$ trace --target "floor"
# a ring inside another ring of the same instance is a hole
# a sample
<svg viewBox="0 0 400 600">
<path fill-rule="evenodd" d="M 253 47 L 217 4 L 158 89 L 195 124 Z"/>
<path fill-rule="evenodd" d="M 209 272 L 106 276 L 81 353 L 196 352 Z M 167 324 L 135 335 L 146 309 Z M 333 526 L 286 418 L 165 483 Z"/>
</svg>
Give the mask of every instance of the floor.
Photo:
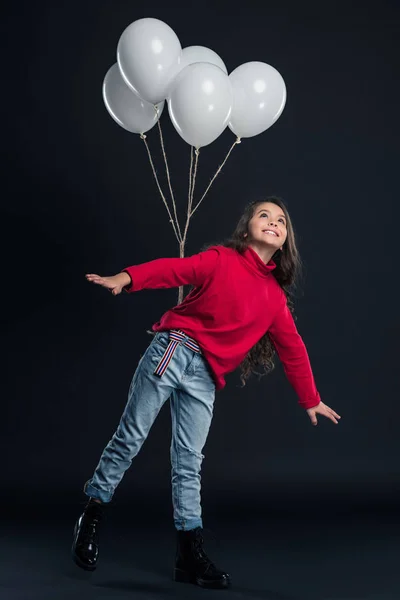
<svg viewBox="0 0 400 600">
<path fill-rule="evenodd" d="M 79 569 L 70 558 L 73 524 L 82 506 L 54 506 L 2 512 L 0 548 L 0 600 L 85 600 L 134 598 L 140 600 L 171 598 L 217 598 L 226 595 L 233 599 L 272 600 L 400 600 L 400 525 L 398 512 L 390 511 L 332 514 L 329 508 L 316 514 L 306 511 L 301 515 L 279 513 L 241 516 L 239 522 L 230 515 L 211 522 L 212 533 L 205 532 L 205 549 L 217 565 L 229 572 L 232 578 L 232 587 L 228 590 L 203 590 L 193 585 L 172 582 L 172 573 L 175 545 L 174 531 L 170 523 L 147 516 L 132 518 L 132 512 L 121 506 L 110 509 L 102 525 L 100 557 L 97 570 L 91 574 Z"/>
</svg>

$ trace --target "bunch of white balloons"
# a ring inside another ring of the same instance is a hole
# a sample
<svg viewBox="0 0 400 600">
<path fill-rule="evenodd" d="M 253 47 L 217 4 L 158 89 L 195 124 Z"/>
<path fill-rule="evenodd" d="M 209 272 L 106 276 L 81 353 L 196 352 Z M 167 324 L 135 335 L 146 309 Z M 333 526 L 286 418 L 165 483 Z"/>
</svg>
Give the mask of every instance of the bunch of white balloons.
<svg viewBox="0 0 400 600">
<path fill-rule="evenodd" d="M 273 125 L 282 113 L 286 100 L 286 88 L 283 78 L 275 68 L 263 62 L 250 62 L 240 65 L 229 76 L 223 60 L 213 50 L 200 46 L 192 46 L 183 49 L 176 34 L 166 23 L 154 18 L 142 18 L 130 24 L 123 32 L 119 40 L 117 51 L 117 61 L 106 74 L 103 85 L 103 98 L 109 113 L 118 124 L 130 132 L 143 134 L 156 124 L 162 113 L 166 99 L 170 117 L 175 128 L 185 141 L 196 148 L 204 147 L 213 142 L 228 126 L 239 139 L 258 135 Z"/>
</svg>

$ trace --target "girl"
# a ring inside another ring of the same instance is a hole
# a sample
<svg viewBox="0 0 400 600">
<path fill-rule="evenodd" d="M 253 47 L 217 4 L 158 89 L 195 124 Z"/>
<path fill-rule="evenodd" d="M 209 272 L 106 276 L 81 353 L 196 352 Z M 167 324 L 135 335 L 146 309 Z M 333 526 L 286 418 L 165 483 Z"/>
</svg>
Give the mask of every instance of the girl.
<svg viewBox="0 0 400 600">
<path fill-rule="evenodd" d="M 307 351 L 294 323 L 289 289 L 295 281 L 300 264 L 293 228 L 287 209 L 280 198 L 270 197 L 263 201 L 254 202 L 247 206 L 231 238 L 223 244 L 211 246 L 199 253 L 185 258 L 163 258 L 126 268 L 115 276 L 86 275 L 87 280 L 104 287 L 116 295 L 124 291 L 130 293 L 145 289 L 170 288 L 192 283 L 193 288 L 181 304 L 167 311 L 153 327 L 154 337 L 138 365 L 130 386 L 127 403 L 118 427 L 102 454 L 93 476 L 83 487 L 89 500 L 75 527 L 72 551 L 75 562 L 86 570 L 95 570 L 99 551 L 98 529 L 105 505 L 110 502 L 117 486 L 147 437 L 154 421 L 164 402 L 170 398 L 172 425 L 171 449 L 173 517 L 177 535 L 177 547 L 174 577 L 176 581 L 192 582 L 203 587 L 224 588 L 230 585 L 230 575 L 216 568 L 203 549 L 200 486 L 202 454 L 212 418 L 215 391 L 225 387 L 224 376 L 241 365 L 241 380 L 244 386 L 249 375 L 261 364 L 267 372 L 272 370 L 274 351 L 278 353 L 288 379 L 298 396 L 300 405 L 307 411 L 313 425 L 317 425 L 317 413 L 337 423 L 340 416 L 320 400 L 310 365 Z"/>
</svg>

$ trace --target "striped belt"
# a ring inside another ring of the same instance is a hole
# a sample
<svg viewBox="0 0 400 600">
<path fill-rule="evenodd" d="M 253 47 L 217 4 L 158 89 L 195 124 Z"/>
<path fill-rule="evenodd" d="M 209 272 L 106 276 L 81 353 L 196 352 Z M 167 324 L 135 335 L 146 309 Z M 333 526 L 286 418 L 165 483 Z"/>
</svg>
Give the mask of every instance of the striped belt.
<svg viewBox="0 0 400 600">
<path fill-rule="evenodd" d="M 179 330 L 170 330 L 169 335 L 170 340 L 168 345 L 154 373 L 160 377 L 164 374 L 173 357 L 174 354 L 178 346 L 181 342 L 187 347 L 193 351 L 201 354 L 201 350 L 199 345 L 194 339 L 189 337 L 183 332 Z"/>
</svg>

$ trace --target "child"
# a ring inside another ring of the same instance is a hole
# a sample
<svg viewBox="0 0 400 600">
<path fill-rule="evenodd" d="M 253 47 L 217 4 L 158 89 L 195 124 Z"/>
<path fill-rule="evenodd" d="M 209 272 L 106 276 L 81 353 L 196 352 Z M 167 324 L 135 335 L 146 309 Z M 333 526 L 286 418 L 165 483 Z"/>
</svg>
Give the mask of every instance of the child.
<svg viewBox="0 0 400 600">
<path fill-rule="evenodd" d="M 170 398 L 172 425 L 171 453 L 173 514 L 177 537 L 177 546 L 174 579 L 212 588 L 227 588 L 230 584 L 230 576 L 216 567 L 204 552 L 203 547 L 200 495 L 200 473 L 204 447 L 212 418 L 215 391 L 225 387 L 224 376 L 241 365 L 243 385 L 256 366 L 262 365 L 267 372 L 273 368 L 273 354 L 277 351 L 288 379 L 297 393 L 300 405 L 307 411 L 313 425 L 317 425 L 317 413 L 337 423 L 340 416 L 321 401 L 315 384 L 306 349 L 293 321 L 289 288 L 294 282 L 300 263 L 293 229 L 287 209 L 280 198 L 271 197 L 247 206 L 231 238 L 223 244 L 212 246 L 202 252 L 186 258 L 163 258 L 126 268 L 115 276 L 86 275 L 87 280 L 104 287 L 116 295 L 122 291 L 135 292 L 144 289 L 170 288 L 192 283 L 193 288 L 181 304 L 167 311 L 152 328 L 156 333 L 145 353 L 140 360 L 130 386 L 127 403 L 116 431 L 104 450 L 93 476 L 83 487 L 89 500 L 75 527 L 72 552 L 75 563 L 87 570 L 95 570 L 98 556 L 98 529 L 105 504 L 109 503 L 117 486 L 147 437 L 154 421 L 164 402 Z"/>
</svg>

